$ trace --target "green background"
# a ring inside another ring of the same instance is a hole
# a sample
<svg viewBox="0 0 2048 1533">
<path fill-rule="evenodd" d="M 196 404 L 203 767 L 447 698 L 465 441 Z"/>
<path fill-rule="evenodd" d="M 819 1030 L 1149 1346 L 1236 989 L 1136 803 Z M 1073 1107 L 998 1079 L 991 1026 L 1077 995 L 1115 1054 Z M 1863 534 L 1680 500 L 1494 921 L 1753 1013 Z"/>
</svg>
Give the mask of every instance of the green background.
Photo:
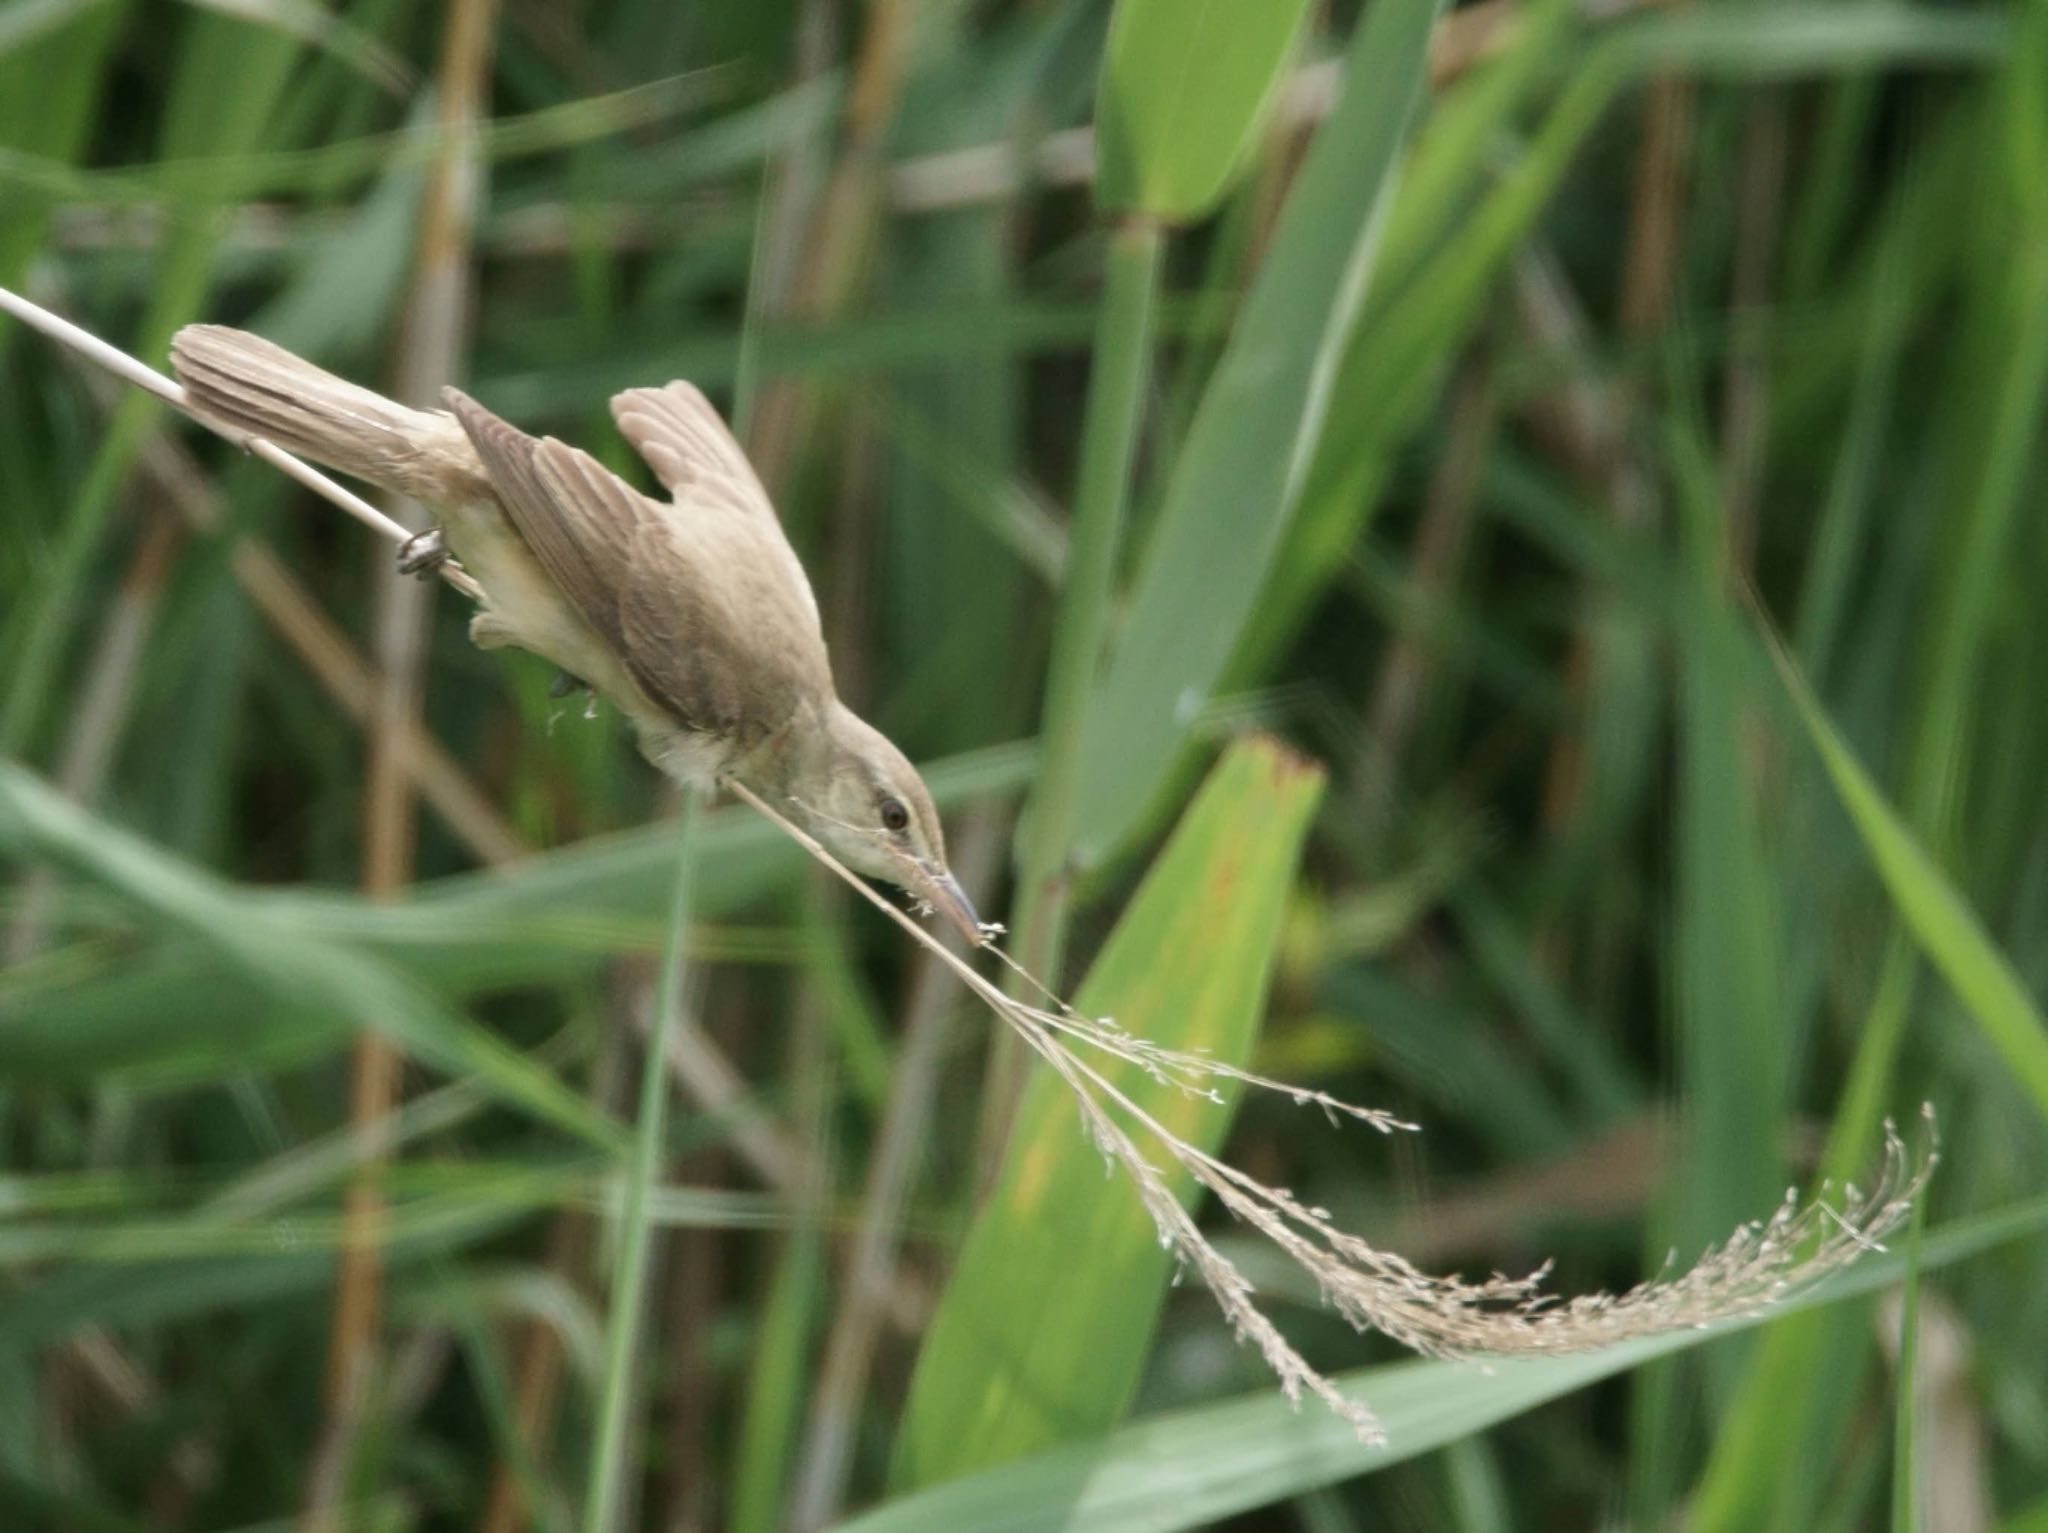
<svg viewBox="0 0 2048 1533">
<path fill-rule="evenodd" d="M 638 475 L 604 407 L 613 390 L 691 377 L 736 420 L 817 588 L 843 693 L 927 768 L 964 882 L 1038 963 L 1119 1021 L 1417 1121 L 1391 1141 L 1258 1094 L 1181 1118 L 1240 1165 L 1433 1271 L 1554 1270 L 1559 1291 L 1629 1286 L 1807 1188 L 1871 1173 L 1887 1118 L 1942 1139 L 1923 1229 L 1794 1316 L 1485 1373 L 1352 1334 L 1282 1259 L 1212 1212 L 1204 1225 L 1304 1355 L 1382 1411 L 1387 1450 L 1282 1402 L 1033 1067 L 962 991 L 741 807 L 711 811 L 694 848 L 685 1009 L 657 1165 L 634 1178 L 627 1150 L 644 1020 L 676 867 L 671 801 L 612 716 L 551 699 L 540 662 L 469 646 L 459 598 L 437 593 L 417 654 L 380 637 L 392 551 L 274 474 L 0 322 L 0 1527 L 68 1529 L 577 1528 L 605 1401 L 623 1406 L 626 1525 L 662 1529 L 1551 1529 L 2048 1529 L 2048 1029 L 2048 709 L 2048 4 L 1614 6 L 907 0 L 412 6 L 0 0 L 0 279 L 154 363 L 183 322 L 239 323 L 379 388 L 436 363 L 422 308 L 465 321 L 439 371 L 500 413 Z M 630 1180 L 654 1226 L 634 1370 L 606 1361 L 613 1219 Z M 352 1187 L 382 1199 L 367 1330 L 336 1305 Z M 377 709 L 416 684 L 430 753 L 412 776 L 372 769 Z M 418 261 L 467 164 L 478 192 L 453 301 Z M 401 1052 L 397 1115 L 372 1137 L 356 1088 L 364 1036 Z M 480 117 L 464 124 L 451 17 L 485 28 Z M 336 1330 L 363 1338 L 359 1393 L 337 1397 L 327 1354 Z M 365 890 L 372 845 L 401 850 L 396 890 Z"/>
</svg>

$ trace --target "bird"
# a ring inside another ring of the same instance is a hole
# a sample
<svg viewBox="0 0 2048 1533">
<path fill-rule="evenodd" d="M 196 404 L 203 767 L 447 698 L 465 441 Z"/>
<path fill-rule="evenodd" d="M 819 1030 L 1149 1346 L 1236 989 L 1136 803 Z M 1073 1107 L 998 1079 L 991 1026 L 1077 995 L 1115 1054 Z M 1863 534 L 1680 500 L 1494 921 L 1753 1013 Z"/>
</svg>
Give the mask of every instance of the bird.
<svg viewBox="0 0 2048 1533">
<path fill-rule="evenodd" d="M 481 648 L 516 647 L 535 653 L 613 703 L 632 726 L 643 755 L 670 779 L 704 790 L 735 781 L 776 806 L 853 870 L 895 884 L 981 945 L 989 934 L 947 863 L 941 824 L 926 786 L 904 753 L 839 699 L 812 587 L 746 454 L 706 395 L 688 381 L 625 390 L 610 400 L 615 425 L 668 494 L 665 500 L 645 494 L 575 446 L 522 431 L 456 388 L 443 390 L 444 410 L 417 410 L 352 383 L 255 334 L 218 324 L 185 326 L 171 340 L 172 368 L 200 421 L 279 446 L 432 509 L 438 522 L 400 550 L 399 569 L 424 574 L 452 555 L 483 589 L 469 634 Z"/>
</svg>

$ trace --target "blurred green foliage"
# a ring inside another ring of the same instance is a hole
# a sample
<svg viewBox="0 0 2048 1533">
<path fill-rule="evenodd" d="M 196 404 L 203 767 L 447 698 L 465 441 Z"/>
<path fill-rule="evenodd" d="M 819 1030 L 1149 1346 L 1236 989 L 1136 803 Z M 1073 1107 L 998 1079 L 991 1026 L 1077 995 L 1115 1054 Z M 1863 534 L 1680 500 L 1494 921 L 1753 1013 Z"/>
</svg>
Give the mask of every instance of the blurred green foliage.
<svg viewBox="0 0 2048 1533">
<path fill-rule="evenodd" d="M 320 504 L 8 324 L 0 345 L 0 1527 L 210 1530 L 285 1525 L 318 1505 L 338 1528 L 573 1527 L 600 1398 L 632 1385 L 630 1526 L 762 1530 L 860 1513 L 869 1527 L 1538 1529 L 1615 1522 L 1794 1531 L 1882 1527 L 1960 1495 L 2010 1531 L 2048 1526 L 2047 1164 L 2047 610 L 2048 4 L 1581 7 L 1556 0 L 1204 8 L 1183 35 L 1148 4 L 601 0 L 494 12 L 487 126 L 459 145 L 434 129 L 442 7 L 19 0 L 0 7 L 0 279 L 155 361 L 182 322 L 241 322 L 367 383 L 390 382 L 435 164 L 472 146 L 482 165 L 463 384 L 493 408 L 635 472 L 603 408 L 611 390 L 687 375 L 715 391 L 757 453 L 824 607 L 843 691 L 925 763 L 983 909 L 1003 914 L 1042 755 L 1081 764 L 1059 808 L 1066 980 L 1228 1004 L 1259 1068 L 1416 1118 L 1426 1133 L 1391 1144 L 1255 1100 L 1204 1125 L 1240 1164 L 1431 1268 L 1522 1270 L 1554 1255 L 1561 1290 L 1629 1284 L 1772 1208 L 1785 1185 L 1866 1172 L 1884 1120 L 1936 1106 L 1943 1142 L 1914 1287 L 1916 1409 L 1899 1402 L 1894 1261 L 1854 1268 L 1832 1302 L 1771 1323 L 1503 1371 L 1407 1362 L 1334 1322 L 1275 1255 L 1212 1225 L 1301 1350 L 1383 1410 L 1388 1451 L 1283 1407 L 1201 1293 L 1140 1262 L 1064 1284 L 1042 1238 L 1106 1221 L 1118 1252 L 1150 1238 L 1116 1182 L 1039 1228 L 987 1189 L 1007 1105 L 982 1014 L 742 808 L 705 818 L 692 890 L 691 987 L 637 1375 L 607 1370 L 600 1341 L 638 1035 L 675 857 L 662 789 L 612 720 L 553 699 L 538 661 L 470 647 L 453 597 L 437 597 L 422 716 L 444 765 L 422 788 L 414 887 L 397 903 L 360 896 L 366 764 L 347 651 L 370 652 L 390 556 Z M 383 1197 L 384 1314 L 367 1398 L 338 1411 L 324 1379 L 347 1189 L 368 1166 Z M 1104 1398 L 1007 1416 L 941 1456 L 949 1402 L 976 1399 L 975 1315 Z M 1324 794 L 1197 799 L 1221 737 L 1255 725 L 1325 766 Z M 1170 823 L 1260 864 L 1259 896 L 1232 910 L 1145 877 Z M 379 1141 L 350 1131 L 351 1046 L 369 1028 L 408 1052 L 404 1102 Z M 1126 907 L 1217 964 L 1155 974 L 1111 932 Z M 1085 692 L 1041 749 L 1048 653 L 1076 622 Z M 1035 1084 L 1013 1149 L 1093 1168 Z M 1098 84 L 1127 100 L 1107 146 L 1111 210 L 1092 195 Z M 1181 220 L 1114 275 L 1125 205 Z M 1069 531 L 1108 584 L 1100 612 L 1064 598 Z M 970 1478 L 910 1492 L 905 1454 Z M 1089 404 L 1092 359 L 1129 385 Z"/>
</svg>

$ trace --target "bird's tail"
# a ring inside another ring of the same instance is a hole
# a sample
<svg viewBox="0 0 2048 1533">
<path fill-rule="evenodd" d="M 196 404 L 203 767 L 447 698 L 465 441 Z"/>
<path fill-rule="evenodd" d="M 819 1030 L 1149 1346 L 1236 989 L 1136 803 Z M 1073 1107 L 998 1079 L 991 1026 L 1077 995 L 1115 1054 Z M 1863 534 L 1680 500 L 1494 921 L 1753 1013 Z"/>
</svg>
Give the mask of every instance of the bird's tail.
<svg viewBox="0 0 2048 1533">
<path fill-rule="evenodd" d="M 463 498 L 481 475 L 481 466 L 458 425 L 444 413 L 415 410 L 349 382 L 254 334 L 220 325 L 190 325 L 178 331 L 171 342 L 172 369 L 187 391 L 193 413 L 207 422 L 266 439 L 290 451 L 383 488 L 439 505 Z"/>
</svg>

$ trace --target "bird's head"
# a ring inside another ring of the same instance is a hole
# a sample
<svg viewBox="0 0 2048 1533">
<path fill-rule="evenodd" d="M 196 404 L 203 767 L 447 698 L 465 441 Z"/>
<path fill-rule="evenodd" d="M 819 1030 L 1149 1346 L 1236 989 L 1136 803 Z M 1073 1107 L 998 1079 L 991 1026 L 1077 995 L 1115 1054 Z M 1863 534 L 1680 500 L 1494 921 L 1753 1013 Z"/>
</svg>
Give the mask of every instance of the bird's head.
<svg viewBox="0 0 2048 1533">
<path fill-rule="evenodd" d="M 843 862 L 860 873 L 888 880 L 933 906 L 977 945 L 986 940 L 973 905 L 948 869 L 941 826 L 927 789 L 910 761 L 883 735 L 836 701 L 827 711 L 823 750 L 815 754 L 790 788 L 796 819 Z"/>
</svg>

